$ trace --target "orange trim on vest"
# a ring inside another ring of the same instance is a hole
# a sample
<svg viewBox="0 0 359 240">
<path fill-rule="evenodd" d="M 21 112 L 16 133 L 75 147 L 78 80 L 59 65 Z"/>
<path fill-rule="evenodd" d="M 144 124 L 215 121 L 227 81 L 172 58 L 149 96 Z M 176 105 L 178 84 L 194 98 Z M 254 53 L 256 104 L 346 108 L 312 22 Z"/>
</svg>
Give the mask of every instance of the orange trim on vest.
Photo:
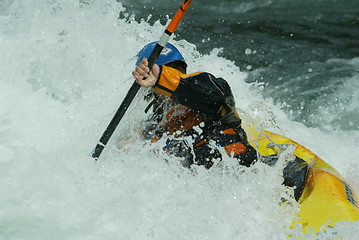
<svg viewBox="0 0 359 240">
<path fill-rule="evenodd" d="M 207 139 L 204 139 L 199 142 L 195 144 L 195 147 L 201 146 L 203 144 L 207 142 Z"/>
<path fill-rule="evenodd" d="M 224 147 L 224 148 L 229 157 L 240 155 L 239 154 L 245 153 L 247 150 L 246 146 L 242 143 L 241 143 L 237 142 L 239 143 L 235 143 L 225 146 Z"/>
<path fill-rule="evenodd" d="M 182 78 L 185 78 L 199 74 L 202 72 L 197 72 L 190 74 L 184 74 L 179 71 L 179 70 L 163 65 L 160 77 L 158 80 L 156 85 L 155 85 L 153 90 L 158 93 L 161 94 L 171 97 L 172 96 L 172 92 L 176 91 L 180 82 Z M 168 91 L 164 90 L 166 89 L 170 90 Z"/>
<path fill-rule="evenodd" d="M 167 96 L 167 97 L 171 97 L 172 94 L 167 91 L 164 90 L 157 87 L 156 87 L 153 89 L 156 93 L 161 94 Z"/>
<path fill-rule="evenodd" d="M 162 122 L 163 124 L 163 129 L 171 134 L 176 134 L 176 137 L 180 136 L 187 131 L 198 125 L 205 120 L 200 116 L 200 114 L 190 111 L 189 108 L 185 107 L 181 105 L 177 105 L 169 111 L 166 113 L 165 118 Z"/>
<path fill-rule="evenodd" d="M 166 96 L 170 97 L 172 96 L 172 92 L 176 90 L 179 84 L 181 77 L 182 73 L 178 70 L 167 66 L 162 66 L 162 69 L 160 77 L 157 82 L 157 83 L 154 88 L 154 91 L 158 93 L 166 95 Z M 161 88 L 162 87 L 163 87 L 171 91 L 173 91 L 171 92 L 167 91 L 166 90 Z"/>
<path fill-rule="evenodd" d="M 201 73 L 203 73 L 203 71 L 199 71 L 191 74 L 182 74 L 182 78 L 185 78 L 200 74 Z"/>
<path fill-rule="evenodd" d="M 238 133 L 232 128 L 231 128 L 221 131 L 224 133 L 222 134 L 234 135 Z"/>
</svg>

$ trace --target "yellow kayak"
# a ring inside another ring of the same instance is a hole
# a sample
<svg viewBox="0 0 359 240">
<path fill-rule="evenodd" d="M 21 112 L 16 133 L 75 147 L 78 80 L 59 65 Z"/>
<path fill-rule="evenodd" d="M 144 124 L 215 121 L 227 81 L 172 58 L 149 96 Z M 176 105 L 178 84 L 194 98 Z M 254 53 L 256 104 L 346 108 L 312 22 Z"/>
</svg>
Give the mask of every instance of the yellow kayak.
<svg viewBox="0 0 359 240">
<path fill-rule="evenodd" d="M 260 155 L 264 156 L 268 156 L 281 153 L 283 150 L 282 146 L 295 145 L 294 155 L 305 163 L 305 168 L 297 164 L 295 167 L 300 170 L 294 174 L 304 174 L 302 186 L 296 186 L 301 189 L 300 194 L 297 199 L 300 205 L 300 209 L 297 219 L 293 221 L 292 226 L 299 223 L 302 224 L 302 232 L 306 233 L 310 228 L 314 232 L 322 230 L 329 226 L 335 226 L 336 222 L 349 221 L 355 221 L 359 220 L 359 201 L 358 197 L 353 190 L 340 174 L 331 166 L 309 150 L 303 146 L 292 140 L 283 136 L 264 130 L 259 130 L 259 125 L 257 121 L 249 117 L 248 114 L 241 113 L 242 122 L 242 126 L 246 131 L 251 145 L 256 148 Z M 295 181 L 295 184 L 300 183 Z"/>
</svg>

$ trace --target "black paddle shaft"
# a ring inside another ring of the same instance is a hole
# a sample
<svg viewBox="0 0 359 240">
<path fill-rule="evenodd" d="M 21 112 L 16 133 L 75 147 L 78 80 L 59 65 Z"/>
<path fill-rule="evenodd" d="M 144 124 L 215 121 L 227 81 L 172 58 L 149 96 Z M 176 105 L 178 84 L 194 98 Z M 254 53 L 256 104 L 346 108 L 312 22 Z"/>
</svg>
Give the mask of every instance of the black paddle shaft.
<svg viewBox="0 0 359 240">
<path fill-rule="evenodd" d="M 93 152 L 92 157 L 97 160 L 101 154 L 103 150 L 122 118 L 131 103 L 136 95 L 140 87 L 136 82 L 134 82 L 116 113 L 108 126 L 100 139 Z M 170 37 L 177 27 L 180 22 L 186 11 L 189 7 L 192 1 L 193 0 L 183 0 L 183 1 L 180 7 L 169 24 L 166 29 L 157 43 L 148 60 L 148 66 L 150 70 L 151 70 L 161 52 L 167 43 Z"/>
<path fill-rule="evenodd" d="M 96 160 L 99 158 L 102 152 L 118 125 L 137 93 L 140 88 L 140 85 L 135 82 L 134 82 L 125 97 L 122 103 L 115 114 L 96 146 L 92 154 L 92 157 Z M 148 66 L 151 70 L 157 59 L 164 47 L 158 44 L 156 44 L 156 45 L 150 56 L 148 60 Z"/>
</svg>

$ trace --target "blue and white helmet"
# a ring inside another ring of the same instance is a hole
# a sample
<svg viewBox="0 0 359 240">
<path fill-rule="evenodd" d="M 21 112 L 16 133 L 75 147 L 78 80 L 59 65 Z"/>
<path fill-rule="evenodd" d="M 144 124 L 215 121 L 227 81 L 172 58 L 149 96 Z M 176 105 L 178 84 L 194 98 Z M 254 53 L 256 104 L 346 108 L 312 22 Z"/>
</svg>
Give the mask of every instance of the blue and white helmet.
<svg viewBox="0 0 359 240">
<path fill-rule="evenodd" d="M 165 47 L 162 51 L 157 60 L 156 59 L 156 64 L 161 66 L 174 61 L 183 61 L 185 64 L 185 60 L 182 55 L 176 47 L 170 43 L 167 43 Z M 141 61 L 145 58 L 149 58 L 150 55 L 155 47 L 157 43 L 158 42 L 151 42 L 142 48 L 137 55 L 136 67 L 137 66 L 138 66 Z"/>
</svg>

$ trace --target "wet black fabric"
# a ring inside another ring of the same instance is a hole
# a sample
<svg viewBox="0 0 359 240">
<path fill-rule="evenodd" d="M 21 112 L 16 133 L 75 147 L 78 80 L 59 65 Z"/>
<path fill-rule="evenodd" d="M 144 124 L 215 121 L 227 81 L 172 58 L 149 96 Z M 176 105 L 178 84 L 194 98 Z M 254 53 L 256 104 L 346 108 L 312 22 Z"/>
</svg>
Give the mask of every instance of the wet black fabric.
<svg viewBox="0 0 359 240">
<path fill-rule="evenodd" d="M 308 163 L 302 159 L 296 156 L 295 155 L 295 159 L 292 161 L 287 162 L 283 170 L 283 177 L 284 179 L 283 184 L 286 186 L 290 187 L 294 187 L 294 196 L 297 201 L 298 201 L 302 194 L 307 180 L 309 168 Z M 260 159 L 261 161 L 270 166 L 274 166 L 277 162 L 279 157 L 279 153 L 274 155 L 266 156 L 261 156 Z"/>
<path fill-rule="evenodd" d="M 298 201 L 303 192 L 306 183 L 309 167 L 307 163 L 302 159 L 296 156 L 295 160 L 293 161 L 288 162 L 283 171 L 283 175 L 284 181 L 283 183 L 285 186 L 294 187 L 294 196 L 297 201 Z"/>
<path fill-rule="evenodd" d="M 250 166 L 257 161 L 257 152 L 248 142 L 246 133 L 241 126 L 241 119 L 237 117 L 235 104 L 231 89 L 227 82 L 221 78 L 216 78 L 211 74 L 204 72 L 181 79 L 180 84 L 174 92 L 171 98 L 176 104 L 180 104 L 190 108 L 194 111 L 204 115 L 205 120 L 201 126 L 197 126 L 201 131 L 192 129 L 184 133 L 178 138 L 171 136 L 167 136 L 168 138 L 164 149 L 167 153 L 172 154 L 180 158 L 183 166 L 189 167 L 193 164 L 202 165 L 208 168 L 212 167 L 214 160 L 220 161 L 222 158 L 219 149 L 234 143 L 243 143 L 247 149 L 246 152 L 233 157 L 238 158 L 240 165 Z M 294 188 L 295 199 L 298 200 L 302 193 L 307 179 L 308 165 L 304 160 L 296 157 L 294 161 L 288 162 L 283 171 L 284 185 Z M 171 110 L 171 104 L 157 96 L 153 105 L 153 113 L 143 134 L 148 138 L 162 137 L 166 130 L 162 128 L 160 123 L 167 111 Z M 272 167 L 278 160 L 278 155 L 262 156 L 261 160 Z M 228 129 L 232 129 L 236 134 L 224 134 L 223 132 Z"/>
<path fill-rule="evenodd" d="M 210 73 L 203 72 L 186 78 L 181 79 L 179 85 L 171 97 L 175 102 L 188 107 L 192 109 L 200 112 L 205 115 L 207 120 L 216 120 L 220 119 L 219 112 L 220 107 L 226 103 L 225 98 L 233 98 L 233 96 L 229 85 L 224 79 L 220 78 L 216 78 Z"/>
<path fill-rule="evenodd" d="M 193 111 L 202 115 L 204 120 L 200 127 L 200 134 L 193 129 L 181 134 L 188 139 L 176 138 L 172 136 L 167 137 L 171 139 L 165 148 L 167 152 L 171 153 L 186 159 L 184 165 L 193 164 L 204 165 L 207 169 L 213 165 L 213 160 L 221 160 L 222 156 L 219 152 L 219 148 L 235 143 L 241 143 L 245 145 L 247 150 L 246 152 L 232 157 L 238 158 L 241 165 L 249 166 L 255 162 L 257 158 L 256 150 L 248 143 L 247 136 L 241 125 L 241 119 L 237 117 L 234 99 L 230 86 L 223 78 L 217 78 L 211 74 L 206 72 L 202 72 L 197 74 L 181 79 L 179 85 L 172 94 L 171 98 L 175 104 L 179 104 L 188 107 Z M 153 105 L 153 113 L 144 134 L 147 139 L 158 137 L 163 137 L 161 136 L 169 130 L 161 128 L 161 121 L 164 117 L 171 107 L 166 100 L 157 96 Z M 225 129 L 233 129 L 237 134 L 222 134 Z M 183 152 L 188 153 L 188 156 L 183 156 Z M 189 144 L 188 137 L 192 137 Z M 179 141 L 185 142 L 179 145 Z"/>
<path fill-rule="evenodd" d="M 181 137 L 177 138 L 167 135 L 166 147 L 165 145 L 162 150 L 179 158 L 183 166 L 189 168 L 192 164 L 201 165 L 208 169 L 213 166 L 214 161 L 221 161 L 222 157 L 219 151 L 219 148 L 230 144 L 239 142 L 244 144 L 248 148 L 245 153 L 233 157 L 237 158 L 240 164 L 248 167 L 257 161 L 257 152 L 248 142 L 246 133 L 241 126 L 241 120 L 232 112 L 231 112 L 219 120 L 205 121 L 197 130 L 193 129 L 184 133 Z M 306 183 L 307 175 L 309 168 L 307 163 L 300 158 L 296 157 L 294 161 L 289 161 L 283 170 L 284 185 L 290 187 L 294 187 L 294 196 L 297 201 L 301 196 Z M 153 112 L 147 123 L 145 130 L 143 134 L 146 139 L 151 139 L 163 136 L 166 132 L 160 124 L 164 114 L 173 106 L 160 98 L 156 97 L 153 106 Z M 259 160 L 271 166 L 275 165 L 278 160 L 279 154 L 268 156 L 261 156 Z M 237 134 L 223 134 L 223 131 L 232 128 Z"/>
</svg>

